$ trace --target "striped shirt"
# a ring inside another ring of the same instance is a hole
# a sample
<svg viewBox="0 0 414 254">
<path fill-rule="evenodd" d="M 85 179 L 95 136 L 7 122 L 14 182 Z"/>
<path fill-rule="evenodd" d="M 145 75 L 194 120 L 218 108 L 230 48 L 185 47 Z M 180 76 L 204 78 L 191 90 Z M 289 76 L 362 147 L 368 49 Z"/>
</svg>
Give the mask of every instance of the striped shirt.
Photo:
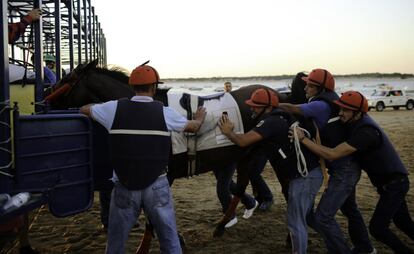
<svg viewBox="0 0 414 254">
<path fill-rule="evenodd" d="M 28 15 L 24 17 L 23 17 L 20 22 L 16 23 L 9 23 L 8 26 L 8 40 L 9 44 L 11 44 L 15 42 L 23 35 L 25 31 L 27 26 L 32 23 L 32 17 Z"/>
</svg>

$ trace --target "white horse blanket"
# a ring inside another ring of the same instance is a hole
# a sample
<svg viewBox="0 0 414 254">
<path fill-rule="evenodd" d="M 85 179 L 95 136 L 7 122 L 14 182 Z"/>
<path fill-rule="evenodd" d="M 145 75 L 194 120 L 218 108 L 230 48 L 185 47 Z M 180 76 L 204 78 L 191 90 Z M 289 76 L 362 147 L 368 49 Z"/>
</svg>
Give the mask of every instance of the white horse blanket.
<svg viewBox="0 0 414 254">
<path fill-rule="evenodd" d="M 193 153 L 213 148 L 235 145 L 224 135 L 223 135 L 218 125 L 219 120 L 223 113 L 226 111 L 230 119 L 234 124 L 234 133 L 244 133 L 244 130 L 241 116 L 239 108 L 233 97 L 228 93 L 220 93 L 209 96 L 200 97 L 203 101 L 203 105 L 206 109 L 206 117 L 196 136 L 186 133 L 182 133 L 172 132 L 172 146 L 173 154 L 177 154 L 185 152 Z M 180 105 L 180 99 L 184 96 L 182 92 L 169 91 L 168 94 L 168 105 L 176 110 L 185 117 L 187 117 L 187 110 Z M 191 106 L 192 112 L 196 112 L 198 105 L 199 97 L 195 95 L 191 95 Z"/>
</svg>

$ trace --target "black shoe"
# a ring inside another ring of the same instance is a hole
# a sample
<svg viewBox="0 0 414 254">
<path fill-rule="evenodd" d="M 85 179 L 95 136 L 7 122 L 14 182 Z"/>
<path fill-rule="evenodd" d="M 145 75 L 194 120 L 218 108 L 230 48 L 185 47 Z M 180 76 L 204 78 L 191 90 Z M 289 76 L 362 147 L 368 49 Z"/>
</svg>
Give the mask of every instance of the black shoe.
<svg viewBox="0 0 414 254">
<path fill-rule="evenodd" d="M 40 254 L 40 252 L 34 249 L 33 250 L 29 244 L 28 246 L 27 246 L 20 248 L 20 249 L 19 253 L 22 254 Z"/>
<path fill-rule="evenodd" d="M 288 233 L 285 241 L 285 247 L 289 249 L 293 248 L 292 247 L 291 235 Z"/>
<path fill-rule="evenodd" d="M 273 204 L 273 200 L 269 200 L 271 201 L 265 201 L 260 204 L 259 209 L 262 211 L 269 211 L 271 207 Z"/>
</svg>

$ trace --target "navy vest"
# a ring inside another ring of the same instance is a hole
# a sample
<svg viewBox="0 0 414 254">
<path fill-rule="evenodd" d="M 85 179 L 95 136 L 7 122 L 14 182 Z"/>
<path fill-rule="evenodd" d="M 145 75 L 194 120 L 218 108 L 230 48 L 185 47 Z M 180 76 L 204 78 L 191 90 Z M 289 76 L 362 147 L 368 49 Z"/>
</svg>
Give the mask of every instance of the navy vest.
<svg viewBox="0 0 414 254">
<path fill-rule="evenodd" d="M 277 166 L 277 170 L 281 170 L 283 175 L 290 179 L 301 177 L 297 169 L 297 160 L 294 145 L 289 139 L 286 132 L 286 136 L 284 140 L 265 140 L 263 144 L 265 145 L 269 160 Z M 319 164 L 319 158 L 315 155 L 303 145 L 301 145 L 301 149 L 306 161 L 307 165 L 308 171 L 315 169 Z M 286 121 L 288 126 L 291 126 L 296 120 L 292 115 L 286 112 L 282 111 L 278 109 L 274 109 L 270 114 L 272 116 L 280 116 Z M 284 156 L 279 152 L 279 148 L 283 152 Z M 311 135 L 314 135 L 314 132 L 311 132 Z"/>
<path fill-rule="evenodd" d="M 328 122 L 325 125 L 320 131 L 321 144 L 330 148 L 333 148 L 342 143 L 346 141 L 347 137 L 347 130 L 346 126 L 339 119 L 339 108 L 333 101 L 339 99 L 339 96 L 334 92 L 330 91 L 326 91 L 315 97 L 311 101 L 324 101 L 330 106 L 331 112 Z M 326 160 L 326 164 L 329 170 L 334 170 L 350 163 L 348 162 L 353 159 L 350 155 L 338 159 L 333 161 Z"/>
<path fill-rule="evenodd" d="M 157 177 L 166 172 L 168 162 L 171 143 L 171 139 L 165 121 L 163 111 L 163 105 L 159 102 L 139 102 L 126 99 L 119 100 L 114 120 L 110 132 L 110 141 L 111 157 L 114 169 L 121 183 L 130 190 L 140 190 L 146 188 L 155 181 Z"/>
<path fill-rule="evenodd" d="M 355 133 L 363 126 L 371 126 L 378 130 L 381 136 L 381 142 L 380 146 L 375 149 L 364 152 L 356 152 L 355 155 L 359 162 L 361 166 L 361 168 L 365 170 L 370 177 L 374 175 L 391 175 L 397 173 L 407 175 L 408 173 L 399 156 L 387 136 L 384 132 L 372 118 L 367 115 L 365 115 L 353 125 L 350 134 L 351 136 Z"/>
</svg>

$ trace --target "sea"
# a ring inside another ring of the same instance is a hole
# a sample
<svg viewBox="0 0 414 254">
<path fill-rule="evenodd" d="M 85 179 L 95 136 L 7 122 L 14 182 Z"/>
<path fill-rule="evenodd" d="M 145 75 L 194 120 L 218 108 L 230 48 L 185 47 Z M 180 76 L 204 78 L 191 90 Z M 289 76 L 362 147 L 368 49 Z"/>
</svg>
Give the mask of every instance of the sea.
<svg viewBox="0 0 414 254">
<path fill-rule="evenodd" d="M 280 92 L 290 92 L 290 86 L 292 82 L 292 79 L 266 79 L 266 80 L 258 78 L 244 79 L 222 79 L 200 80 L 167 81 L 161 87 L 170 87 L 171 91 L 184 92 L 199 95 L 210 95 L 216 93 L 223 92 L 223 86 L 224 82 L 228 81 L 232 82 L 233 90 L 237 89 L 244 86 L 256 84 L 266 85 Z M 367 95 L 373 94 L 374 90 L 383 89 L 399 89 L 404 90 L 408 93 L 414 93 L 414 78 L 407 78 L 403 79 L 399 78 L 344 78 L 340 77 L 335 79 L 336 87 L 336 91 L 338 94 L 350 90 L 355 90 Z"/>
</svg>

